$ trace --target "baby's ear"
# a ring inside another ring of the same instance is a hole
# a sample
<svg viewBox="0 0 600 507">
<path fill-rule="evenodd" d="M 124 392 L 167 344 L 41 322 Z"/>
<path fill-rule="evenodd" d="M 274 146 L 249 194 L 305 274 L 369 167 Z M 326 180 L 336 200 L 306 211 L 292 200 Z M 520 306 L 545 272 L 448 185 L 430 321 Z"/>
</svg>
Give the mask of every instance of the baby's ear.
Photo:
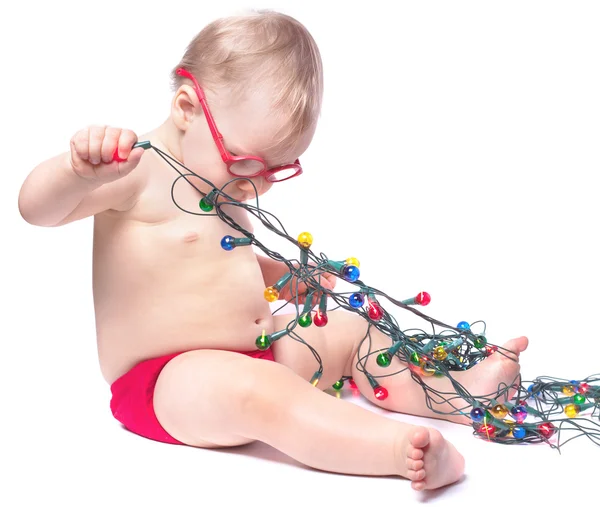
<svg viewBox="0 0 600 507">
<path fill-rule="evenodd" d="M 186 131 L 193 120 L 195 114 L 203 114 L 202 109 L 194 91 L 193 88 L 187 85 L 182 85 L 176 92 L 173 99 L 171 107 L 171 116 L 176 126 L 182 131 Z"/>
</svg>

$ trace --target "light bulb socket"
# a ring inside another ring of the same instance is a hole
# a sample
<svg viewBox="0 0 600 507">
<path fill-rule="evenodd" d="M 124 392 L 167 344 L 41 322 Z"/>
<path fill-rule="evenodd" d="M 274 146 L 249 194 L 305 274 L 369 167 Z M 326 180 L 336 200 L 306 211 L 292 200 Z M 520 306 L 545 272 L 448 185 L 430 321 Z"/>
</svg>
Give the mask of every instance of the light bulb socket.
<svg viewBox="0 0 600 507">
<path fill-rule="evenodd" d="M 319 309 L 322 314 L 325 314 L 327 309 L 327 295 L 322 293 L 319 304 Z"/>
<path fill-rule="evenodd" d="M 288 272 L 277 281 L 277 283 L 272 287 L 275 289 L 279 292 L 281 292 L 282 288 L 289 282 L 292 277 L 292 273 Z"/>
<path fill-rule="evenodd" d="M 343 269 L 346 265 L 345 262 L 327 260 L 327 265 L 334 269 L 337 272 L 341 274 Z"/>
<path fill-rule="evenodd" d="M 140 141 L 134 144 L 132 149 L 134 149 L 140 147 L 146 150 L 152 147 L 151 142 L 148 140 L 144 141 Z"/>
<path fill-rule="evenodd" d="M 314 291 L 311 291 L 307 294 L 303 309 L 302 314 L 306 314 L 310 312 L 312 309 L 314 305 L 313 304 Z"/>
<path fill-rule="evenodd" d="M 309 257 L 308 251 L 304 249 L 302 249 L 300 253 L 300 261 L 301 265 L 306 266 L 308 265 Z"/>
</svg>

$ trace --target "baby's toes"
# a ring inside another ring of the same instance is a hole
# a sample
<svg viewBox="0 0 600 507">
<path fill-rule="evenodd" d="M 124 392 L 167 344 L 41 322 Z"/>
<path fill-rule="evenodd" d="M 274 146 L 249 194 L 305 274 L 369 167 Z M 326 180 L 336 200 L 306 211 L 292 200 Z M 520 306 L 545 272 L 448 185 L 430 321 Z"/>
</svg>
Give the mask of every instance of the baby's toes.
<svg viewBox="0 0 600 507">
<path fill-rule="evenodd" d="M 424 481 L 412 481 L 411 485 L 413 489 L 417 491 L 421 491 L 425 489 L 426 485 Z"/>
<path fill-rule="evenodd" d="M 424 466 L 424 461 L 422 460 L 414 460 L 409 458 L 408 460 L 407 458 L 407 469 L 416 471 L 421 470 Z"/>
<path fill-rule="evenodd" d="M 412 481 L 422 481 L 425 479 L 426 473 L 424 469 L 423 468 L 419 470 L 408 470 L 407 477 Z"/>
<path fill-rule="evenodd" d="M 422 460 L 424 455 L 424 453 L 422 449 L 416 448 L 410 448 L 407 453 L 408 458 L 415 460 Z"/>
</svg>

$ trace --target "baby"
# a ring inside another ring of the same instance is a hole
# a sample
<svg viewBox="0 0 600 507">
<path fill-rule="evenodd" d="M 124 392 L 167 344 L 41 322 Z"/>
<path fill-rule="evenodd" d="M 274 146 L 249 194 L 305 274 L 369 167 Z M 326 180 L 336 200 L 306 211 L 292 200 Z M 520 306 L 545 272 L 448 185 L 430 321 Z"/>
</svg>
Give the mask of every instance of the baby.
<svg viewBox="0 0 600 507">
<path fill-rule="evenodd" d="M 173 204 L 170 190 L 177 173 L 153 150 L 131 149 L 139 139 L 150 142 L 219 188 L 234 179 L 224 190 L 233 200 L 244 201 L 269 191 L 274 184 L 291 184 L 303 171 L 299 159 L 313 139 L 322 101 L 323 81 L 320 54 L 313 39 L 304 26 L 291 17 L 275 12 L 261 12 L 214 21 L 194 37 L 172 75 L 174 91 L 169 118 L 158 128 L 138 138 L 131 130 L 95 126 L 78 131 L 70 140 L 70 150 L 38 165 L 25 180 L 19 196 L 20 213 L 31 224 L 56 227 L 94 215 L 93 287 L 99 358 L 103 376 L 112 387 L 111 412 L 126 428 L 145 437 L 164 442 L 207 448 L 239 446 L 259 439 L 313 468 L 342 473 L 378 476 L 397 475 L 410 479 L 415 490 L 437 488 L 457 481 L 464 472 L 464 458 L 438 431 L 392 420 L 321 391 L 345 376 L 352 376 L 360 392 L 375 405 L 389 410 L 471 424 L 466 416 L 436 414 L 427 408 L 423 391 L 407 371 L 378 379 L 391 395 L 384 400 L 376 399 L 366 376 L 357 370 L 356 357 L 366 354 L 360 345 L 369 324 L 361 317 L 346 311 L 331 312 L 327 326 L 295 329 L 321 355 L 324 371 L 316 387 L 309 382 L 316 368 L 315 358 L 305 345 L 287 337 L 276 341 L 265 351 L 256 350 L 256 337 L 286 328 L 290 315 L 273 316 L 262 292 L 289 271 L 286 266 L 243 247 L 226 253 L 219 244 L 224 235 L 240 236 L 218 217 L 187 214 Z M 528 345 L 525 336 L 504 344 L 510 358 L 497 353 L 470 369 L 453 375 L 473 396 L 494 393 L 501 382 L 512 383 L 519 372 L 518 356 Z M 185 209 L 197 210 L 200 198 L 212 189 L 198 178 L 189 178 L 197 188 L 181 180 L 174 188 L 176 202 Z M 227 206 L 227 214 L 248 230 L 252 230 L 247 214 L 241 207 Z M 422 379 L 438 391 L 453 392 L 449 379 L 430 377 Z M 387 349 L 391 340 L 373 328 L 371 350 Z M 389 374 L 370 357 L 365 368 L 375 376 Z M 329 288 L 335 287 L 335 278 L 329 275 L 321 283 Z M 396 356 L 392 365 L 396 372 L 404 367 Z M 289 288 L 279 297 L 290 298 Z"/>
</svg>

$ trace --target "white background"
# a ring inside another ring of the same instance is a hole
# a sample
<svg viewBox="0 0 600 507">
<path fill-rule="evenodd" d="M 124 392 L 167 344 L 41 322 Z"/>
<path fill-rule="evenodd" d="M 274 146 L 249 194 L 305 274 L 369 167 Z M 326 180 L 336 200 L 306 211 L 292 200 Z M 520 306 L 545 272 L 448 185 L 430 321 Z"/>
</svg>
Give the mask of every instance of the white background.
<svg viewBox="0 0 600 507">
<path fill-rule="evenodd" d="M 467 477 L 461 484 L 429 496 L 418 495 L 401 479 L 348 477 L 308 470 L 263 444 L 219 452 L 157 444 L 124 432 L 110 415 L 108 386 L 102 381 L 96 357 L 91 287 L 92 218 L 55 230 L 27 225 L 18 214 L 17 195 L 24 178 L 37 163 L 67 149 L 71 135 L 86 124 L 103 123 L 146 132 L 165 120 L 170 102 L 168 75 L 192 37 L 208 22 L 246 7 L 273 7 L 300 19 L 314 35 L 323 56 L 326 88 L 321 122 L 313 143 L 302 159 L 306 174 L 292 183 L 276 186 L 260 203 L 278 216 L 293 235 L 308 229 L 315 237 L 314 249 L 338 260 L 353 255 L 361 259 L 362 280 L 402 300 L 427 289 L 434 299 L 425 312 L 445 322 L 486 320 L 488 339 L 496 344 L 525 333 L 532 341 L 522 360 L 525 380 L 542 374 L 577 379 L 599 371 L 597 318 L 600 299 L 597 178 L 600 119 L 600 8 L 596 2 L 502 1 L 311 2 L 171 2 L 21 2 L 3 7 L 0 37 L 2 55 L 0 104 L 4 184 L 0 186 L 2 283 L 0 395 L 0 505 L 43 505 L 279 505 L 364 505 L 478 501 L 493 506 L 529 498 L 559 503 L 591 483 L 586 469 L 598 460 L 600 449 L 583 439 L 565 446 L 562 456 L 545 446 L 505 447 L 475 440 L 469 429 L 440 422 L 424 421 L 441 429 L 467 457 Z"/>
</svg>

